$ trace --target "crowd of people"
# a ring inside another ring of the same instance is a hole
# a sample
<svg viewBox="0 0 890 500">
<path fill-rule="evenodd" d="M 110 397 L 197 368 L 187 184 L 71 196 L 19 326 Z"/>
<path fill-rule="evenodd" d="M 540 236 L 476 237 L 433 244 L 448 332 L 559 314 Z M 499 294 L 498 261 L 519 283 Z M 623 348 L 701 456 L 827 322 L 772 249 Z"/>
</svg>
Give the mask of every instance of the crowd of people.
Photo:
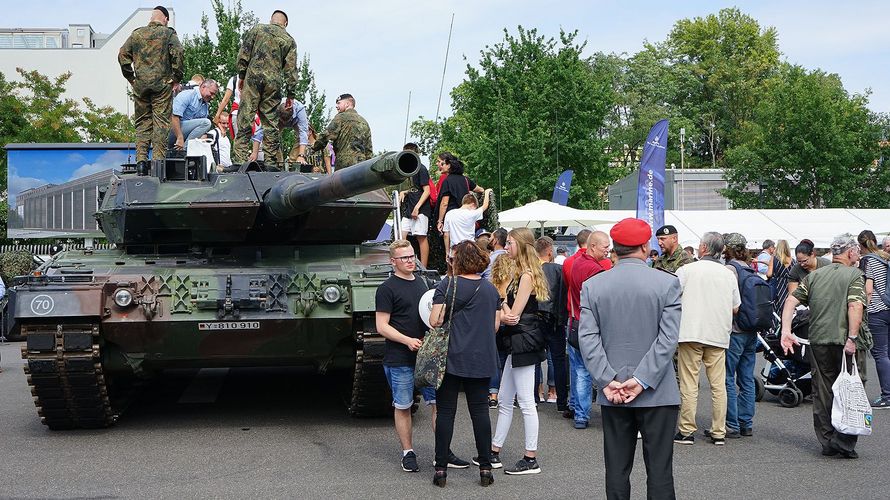
<svg viewBox="0 0 890 500">
<path fill-rule="evenodd" d="M 628 498 L 636 440 L 642 438 L 647 455 L 648 493 L 651 498 L 673 498 L 672 447 L 695 444 L 700 371 L 703 367 L 710 389 L 711 423 L 701 434 L 712 445 L 724 446 L 728 440 L 752 436 L 755 431 L 755 359 L 759 333 L 781 332 L 781 346 L 790 354 L 801 342 L 789 326 L 798 308 L 809 306 L 809 339 L 812 364 L 814 428 L 824 455 L 856 459 L 855 438 L 831 428 L 832 384 L 840 372 L 842 354 L 859 357 L 858 369 L 864 370 L 864 354 L 870 351 L 876 361 L 882 395 L 871 404 L 874 409 L 890 408 L 890 357 L 887 352 L 890 299 L 887 283 L 889 236 L 880 246 L 872 232 L 837 236 L 824 256 L 818 256 L 814 243 L 803 239 L 792 251 L 787 241 L 766 241 L 754 251 L 743 234 L 707 232 L 693 251 L 680 246 L 676 227 L 665 225 L 654 232 L 660 251 L 651 257 L 651 228 L 640 219 L 624 219 L 607 233 L 585 229 L 577 233 L 578 251 L 558 263 L 553 240 L 545 236 L 536 239 L 527 228 L 472 231 L 481 213 L 472 182 L 461 180 L 460 203 L 439 217 L 443 231 L 449 233 L 449 273 L 436 288 L 430 321 L 433 326 L 449 324 L 450 338 L 444 381 L 434 394 L 423 387 L 424 399 L 434 408 L 435 450 L 434 484 L 445 487 L 449 468 L 467 468 L 470 463 L 450 451 L 458 391 L 465 391 L 477 449 L 471 462 L 479 467 L 481 485 L 493 484 L 492 469 L 503 468 L 507 475 L 537 474 L 543 469 L 538 460 L 539 403 L 550 402 L 580 430 L 588 427 L 595 402 L 602 416 L 607 498 Z M 417 258 L 408 240 L 398 240 L 389 248 L 394 273 L 377 293 L 378 330 L 387 340 L 387 351 L 401 352 L 397 366 L 408 381 L 426 329 L 417 311 L 424 288 L 413 275 Z M 404 471 L 419 471 L 410 436 L 410 390 L 399 386 L 389 373 Z M 501 460 L 515 407 L 522 413 L 525 449 L 509 451 L 519 460 Z M 428 174 L 417 182 L 419 198 L 429 199 Z M 397 302 L 387 298 L 398 282 L 405 291 Z M 411 319 L 411 327 L 398 327 L 396 311 Z M 543 385 L 541 363 L 547 360 L 547 383 Z M 493 423 L 485 408 L 498 410 Z"/>
<path fill-rule="evenodd" d="M 297 99 L 298 76 L 295 41 L 287 31 L 288 15 L 279 9 L 274 11 L 268 24 L 258 24 L 245 33 L 236 61 L 237 73 L 228 80 L 221 99 L 211 120 L 209 105 L 220 90 L 220 83 L 199 74 L 193 75 L 187 83 L 181 84 L 184 69 L 183 50 L 175 30 L 168 27 L 169 13 L 164 6 L 154 8 L 149 24 L 135 30 L 120 49 L 118 59 L 123 75 L 132 86 L 136 135 L 136 171 L 145 176 L 150 170 L 149 148 L 153 159 L 163 159 L 171 152 L 185 152 L 194 139 L 208 140 L 218 172 L 236 171 L 242 163 L 256 162 L 265 169 L 278 169 L 285 165 L 285 158 L 303 172 L 330 173 L 336 168 L 345 168 L 370 158 L 373 151 L 370 126 L 355 110 L 355 98 L 346 92 L 336 99 L 337 114 L 319 135 L 309 123 L 306 106 Z M 281 150 L 281 130 L 292 128 L 297 141 L 286 157 Z"/>
</svg>

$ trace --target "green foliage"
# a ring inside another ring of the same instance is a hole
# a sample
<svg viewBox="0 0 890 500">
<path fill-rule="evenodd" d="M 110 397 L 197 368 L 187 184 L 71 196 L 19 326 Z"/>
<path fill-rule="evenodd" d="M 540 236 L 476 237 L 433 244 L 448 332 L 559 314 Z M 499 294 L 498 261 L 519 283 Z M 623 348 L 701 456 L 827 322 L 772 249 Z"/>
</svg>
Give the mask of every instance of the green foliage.
<svg viewBox="0 0 890 500">
<path fill-rule="evenodd" d="M 728 188 L 724 193 L 737 208 L 754 208 L 760 206 L 759 186 L 763 189 L 762 208 L 886 207 L 890 174 L 886 168 L 878 169 L 875 161 L 879 154 L 882 128 L 879 117 L 871 114 L 866 107 L 868 96 L 847 94 L 837 74 L 827 74 L 820 70 L 808 71 L 801 67 L 785 65 L 776 76 L 768 81 L 768 91 L 759 105 L 752 110 L 754 118 L 743 131 L 750 140 L 729 150 L 726 155 Z"/>
<path fill-rule="evenodd" d="M 602 141 L 598 134 L 610 105 L 610 83 L 591 70 L 588 60 L 581 56 L 586 44 L 576 42 L 577 32 L 560 32 L 559 39 L 545 38 L 534 29 L 526 30 L 520 26 L 516 37 L 505 30 L 505 40 L 483 49 L 478 68 L 467 65 L 466 80 L 451 91 L 454 115 L 443 123 L 441 138 L 435 149 L 450 149 L 466 163 L 470 175 L 482 186 L 495 187 L 504 208 L 513 207 L 541 198 L 549 198 L 558 175 L 565 169 L 574 169 L 573 200 L 575 206 L 590 207 L 602 188 L 618 177 L 608 167 Z"/>
<path fill-rule="evenodd" d="M 661 47 L 675 72 L 675 82 L 681 83 L 668 103 L 694 124 L 686 130 L 691 141 L 689 151 L 692 157 L 716 166 L 726 150 L 744 142 L 744 126 L 752 117 L 753 110 L 766 92 L 766 81 L 779 67 L 779 54 L 776 29 L 770 28 L 762 29 L 757 21 L 736 8 L 728 8 L 702 18 L 679 20 Z"/>
<path fill-rule="evenodd" d="M 16 276 L 20 276 L 28 274 L 34 267 L 33 258 L 31 253 L 27 251 L 22 250 L 20 251 L 11 251 L 0 254 L 0 275 L 7 287 L 11 286 L 12 278 Z"/>
</svg>

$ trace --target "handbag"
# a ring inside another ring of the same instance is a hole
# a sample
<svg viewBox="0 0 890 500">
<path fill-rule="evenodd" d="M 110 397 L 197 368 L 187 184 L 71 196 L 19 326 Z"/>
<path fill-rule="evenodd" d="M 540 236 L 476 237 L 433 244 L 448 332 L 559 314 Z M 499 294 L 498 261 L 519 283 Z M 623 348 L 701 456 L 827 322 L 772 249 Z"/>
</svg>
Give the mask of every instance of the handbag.
<svg viewBox="0 0 890 500">
<path fill-rule="evenodd" d="M 414 375 L 415 387 L 430 387 L 437 389 L 441 386 L 446 368 L 450 329 L 453 317 L 456 294 L 456 278 L 452 277 L 447 283 L 445 296 L 447 301 L 448 292 L 453 282 L 454 286 L 449 314 L 448 322 L 438 327 L 431 327 L 425 335 L 417 354 Z M 440 311 L 439 322 L 443 319 L 445 307 Z"/>
<path fill-rule="evenodd" d="M 841 372 L 832 386 L 834 396 L 831 413 L 831 423 L 837 432 L 850 435 L 870 435 L 872 431 L 872 409 L 859 374 L 855 354 L 852 359 L 852 372 L 848 372 L 846 359 L 847 355 L 843 352 L 842 357 Z"/>
</svg>

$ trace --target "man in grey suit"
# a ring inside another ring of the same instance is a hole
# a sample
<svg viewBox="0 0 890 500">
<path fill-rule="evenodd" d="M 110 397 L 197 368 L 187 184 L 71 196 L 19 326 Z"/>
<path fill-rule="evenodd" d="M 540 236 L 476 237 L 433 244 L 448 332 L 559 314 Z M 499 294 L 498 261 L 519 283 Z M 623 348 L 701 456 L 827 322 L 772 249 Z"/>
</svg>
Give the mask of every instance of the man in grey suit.
<svg viewBox="0 0 890 500">
<path fill-rule="evenodd" d="M 651 227 L 641 219 L 625 219 L 612 227 L 613 250 L 620 260 L 611 271 L 598 274 L 586 281 L 582 289 L 579 345 L 583 359 L 598 387 L 597 401 L 602 411 L 606 476 L 606 498 L 611 499 L 630 499 L 630 474 L 632 469 L 638 431 L 642 435 L 647 476 L 647 494 L 649 499 L 675 499 L 672 465 L 674 432 L 677 421 L 680 398 L 672 357 L 677 347 L 681 310 L 681 287 L 678 278 L 669 272 L 649 268 L 645 262 L 650 250 Z"/>
</svg>

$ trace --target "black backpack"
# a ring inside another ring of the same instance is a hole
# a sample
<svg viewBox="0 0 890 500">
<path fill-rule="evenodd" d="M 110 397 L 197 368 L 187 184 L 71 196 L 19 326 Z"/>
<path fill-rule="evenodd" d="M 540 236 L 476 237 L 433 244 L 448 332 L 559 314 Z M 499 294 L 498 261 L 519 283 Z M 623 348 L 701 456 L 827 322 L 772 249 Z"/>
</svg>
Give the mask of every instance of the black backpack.
<svg viewBox="0 0 890 500">
<path fill-rule="evenodd" d="M 745 332 L 757 332 L 769 330 L 772 326 L 773 316 L 773 310 L 772 295 L 769 284 L 754 272 L 752 268 L 731 261 L 729 262 L 737 269 L 739 290 L 741 298 L 741 304 L 735 318 L 735 322 L 739 329 Z"/>
<path fill-rule="evenodd" d="M 869 254 L 862 257 L 865 258 L 871 259 L 885 266 L 885 286 L 883 290 L 874 289 L 874 292 L 878 294 L 884 304 L 890 307 L 890 262 L 881 258 L 881 257 L 875 254 Z"/>
</svg>

